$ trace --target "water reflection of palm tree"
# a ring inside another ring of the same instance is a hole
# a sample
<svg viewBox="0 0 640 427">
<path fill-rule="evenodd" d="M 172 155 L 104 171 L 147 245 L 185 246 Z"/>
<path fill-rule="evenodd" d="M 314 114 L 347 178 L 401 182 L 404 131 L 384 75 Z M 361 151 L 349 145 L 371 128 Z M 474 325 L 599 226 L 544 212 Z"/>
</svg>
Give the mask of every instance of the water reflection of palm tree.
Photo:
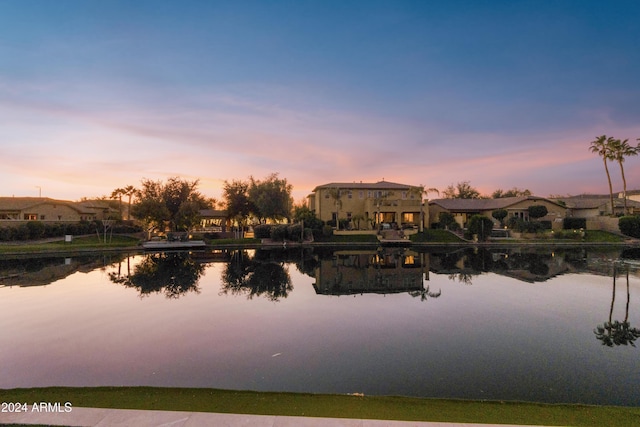
<svg viewBox="0 0 640 427">
<path fill-rule="evenodd" d="M 621 322 L 617 320 L 613 320 L 613 313 L 615 304 L 616 290 L 616 280 L 617 272 L 616 263 L 613 266 L 613 292 L 608 321 L 598 326 L 594 329 L 594 333 L 597 339 L 601 341 L 603 345 L 610 347 L 629 344 L 635 347 L 634 341 L 640 337 L 640 329 L 632 328 L 628 320 L 629 312 L 630 295 L 629 278 L 629 269 L 627 265 L 625 269 L 627 297 L 624 320 Z"/>
<path fill-rule="evenodd" d="M 458 280 L 457 281 L 465 285 L 469 285 L 469 286 L 473 284 L 472 279 L 474 275 L 470 273 L 464 272 L 460 272 L 458 273 L 453 273 L 448 275 L 448 279 L 454 281 Z"/>
<path fill-rule="evenodd" d="M 428 285 L 425 289 L 424 286 L 421 290 L 417 291 L 410 291 L 409 294 L 413 297 L 420 297 L 420 301 L 425 301 L 430 298 L 434 299 L 440 297 L 441 293 L 441 289 L 437 292 L 430 292 L 430 289 Z"/>
</svg>

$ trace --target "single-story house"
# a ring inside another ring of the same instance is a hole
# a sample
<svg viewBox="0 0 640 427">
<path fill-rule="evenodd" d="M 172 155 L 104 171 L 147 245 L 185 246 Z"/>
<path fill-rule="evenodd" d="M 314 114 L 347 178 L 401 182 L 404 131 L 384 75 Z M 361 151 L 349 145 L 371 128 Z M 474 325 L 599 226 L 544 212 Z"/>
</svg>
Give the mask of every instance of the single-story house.
<svg viewBox="0 0 640 427">
<path fill-rule="evenodd" d="M 611 214 L 611 201 L 609 195 L 581 195 L 554 199 L 550 199 L 563 204 L 567 207 L 567 217 L 586 218 L 592 218 Z M 618 197 L 614 194 L 613 202 L 615 215 L 622 215 L 624 212 L 624 198 Z M 640 202 L 633 199 L 627 198 L 627 207 L 632 214 L 636 213 L 640 213 Z"/>
<path fill-rule="evenodd" d="M 505 222 L 514 217 L 528 221 L 529 219 L 528 208 L 535 205 L 542 205 L 547 208 L 548 214 L 539 220 L 551 221 L 553 229 L 558 229 L 562 228 L 562 221 L 566 214 L 566 207 L 556 201 L 536 196 L 522 196 L 518 197 L 513 197 L 490 199 L 437 199 L 429 201 L 429 216 L 432 225 L 439 222 L 440 213 L 446 212 L 452 214 L 457 223 L 462 227 L 466 227 L 471 216 L 476 215 L 483 215 L 494 221 L 497 226 L 498 222 L 492 217 L 492 213 L 497 210 L 502 209 L 507 210 L 507 216 L 504 220 Z"/>
<path fill-rule="evenodd" d="M 31 221 L 54 222 L 73 222 L 112 219 L 119 215 L 116 209 L 111 208 L 108 202 L 104 201 L 88 201 L 76 202 L 37 197 L 0 197 L 0 225 L 17 224 Z"/>
</svg>

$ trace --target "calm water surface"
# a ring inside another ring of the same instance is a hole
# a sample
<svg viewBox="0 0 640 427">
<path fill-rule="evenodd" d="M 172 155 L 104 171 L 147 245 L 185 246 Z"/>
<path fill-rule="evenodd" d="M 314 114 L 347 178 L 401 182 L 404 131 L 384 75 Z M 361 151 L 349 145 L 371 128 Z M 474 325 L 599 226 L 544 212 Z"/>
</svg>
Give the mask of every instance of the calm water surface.
<svg viewBox="0 0 640 427">
<path fill-rule="evenodd" d="M 554 251 L 514 248 L 501 250 L 445 249 L 423 253 L 400 249 L 348 251 L 227 251 L 74 258 L 0 259 L 0 387 L 139 385 L 239 389 L 325 393 L 349 393 L 627 405 L 640 406 L 640 351 L 634 342 L 640 334 L 640 277 L 634 250 L 563 249 Z"/>
</svg>

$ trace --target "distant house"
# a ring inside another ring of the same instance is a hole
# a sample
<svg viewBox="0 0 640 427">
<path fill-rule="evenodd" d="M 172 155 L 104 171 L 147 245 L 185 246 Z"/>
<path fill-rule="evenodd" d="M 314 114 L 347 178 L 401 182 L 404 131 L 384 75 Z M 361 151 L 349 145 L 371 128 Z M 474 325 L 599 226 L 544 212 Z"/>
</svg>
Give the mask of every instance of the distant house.
<svg viewBox="0 0 640 427">
<path fill-rule="evenodd" d="M 567 217 L 586 218 L 592 218 L 600 216 L 611 215 L 611 203 L 609 195 L 579 195 L 555 199 L 554 200 L 567 206 Z M 630 197 L 636 197 L 628 194 L 627 203 L 627 207 L 633 215 L 635 213 L 640 213 L 640 200 L 636 200 Z M 624 211 L 624 198 L 614 196 L 613 202 L 614 208 L 614 215 L 623 215 Z"/>
<path fill-rule="evenodd" d="M 352 183 L 336 182 L 317 186 L 308 197 L 308 206 L 320 220 L 327 222 L 346 219 L 350 228 L 361 229 L 374 229 L 383 224 L 387 224 L 400 227 L 419 226 L 422 217 L 423 225 L 428 224 L 428 210 L 422 204 L 422 196 L 415 186 L 384 181 L 373 183 Z"/>
<path fill-rule="evenodd" d="M 432 224 L 439 223 L 439 218 L 441 213 L 446 212 L 452 214 L 457 223 L 462 227 L 466 227 L 469 220 L 473 215 L 483 215 L 491 219 L 497 224 L 497 221 L 492 217 L 492 213 L 497 210 L 502 209 L 507 210 L 507 216 L 505 222 L 514 217 L 527 221 L 529 220 L 528 207 L 536 205 L 542 205 L 547 208 L 548 214 L 539 220 L 551 221 L 553 228 L 562 228 L 562 220 L 566 215 L 566 208 L 562 204 L 552 200 L 540 197 L 532 196 L 522 196 L 520 197 L 513 197 L 490 199 L 438 199 L 429 201 L 429 216 Z"/>
<path fill-rule="evenodd" d="M 630 190 L 625 194 L 627 194 L 627 198 L 628 200 L 632 200 L 640 203 L 640 190 Z M 618 196 L 620 198 L 624 198 L 623 193 L 619 193 Z"/>
<path fill-rule="evenodd" d="M 76 202 L 52 199 L 48 198 L 24 197 L 0 197 L 0 225 L 19 223 L 31 221 L 54 222 L 72 222 L 102 220 L 117 217 L 118 212 L 110 207 L 107 201 L 90 201 Z"/>
</svg>

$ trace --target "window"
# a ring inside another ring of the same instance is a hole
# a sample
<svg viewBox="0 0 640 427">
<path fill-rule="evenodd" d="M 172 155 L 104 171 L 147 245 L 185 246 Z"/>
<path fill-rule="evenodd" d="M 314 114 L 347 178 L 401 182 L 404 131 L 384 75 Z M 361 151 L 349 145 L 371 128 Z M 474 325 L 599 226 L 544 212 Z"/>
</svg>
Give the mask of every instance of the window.
<svg viewBox="0 0 640 427">
<path fill-rule="evenodd" d="M 361 190 L 359 192 L 359 198 L 362 199 L 364 198 L 364 192 L 365 191 Z"/>
<path fill-rule="evenodd" d="M 352 190 L 348 190 L 347 193 L 348 198 L 351 199 L 352 199 L 353 194 Z"/>
<path fill-rule="evenodd" d="M 402 199 L 407 199 L 407 191 L 403 191 L 402 194 Z"/>
<path fill-rule="evenodd" d="M 45 215 L 40 215 L 40 220 L 45 220 Z"/>
<path fill-rule="evenodd" d="M 38 216 L 39 215 L 35 214 L 25 213 L 24 216 L 24 220 L 33 221 L 37 220 Z"/>
</svg>

